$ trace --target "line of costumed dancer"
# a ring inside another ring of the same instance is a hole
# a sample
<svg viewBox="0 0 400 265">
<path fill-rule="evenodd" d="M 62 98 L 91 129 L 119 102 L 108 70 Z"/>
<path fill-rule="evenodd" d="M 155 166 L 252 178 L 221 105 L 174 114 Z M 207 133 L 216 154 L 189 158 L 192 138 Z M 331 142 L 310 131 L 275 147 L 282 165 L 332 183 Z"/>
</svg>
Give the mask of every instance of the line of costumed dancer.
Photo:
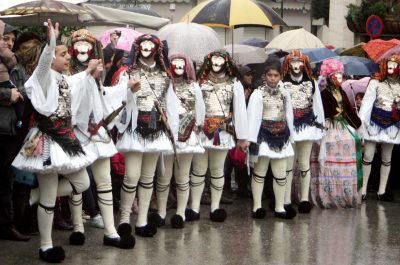
<svg viewBox="0 0 400 265">
<path fill-rule="evenodd" d="M 366 196 L 366 187 L 377 142 L 382 144 L 382 163 L 378 199 L 389 201 L 394 199 L 386 190 L 393 146 L 399 143 L 400 112 L 399 57 L 394 56 L 380 62 L 380 71 L 370 82 L 358 116 L 341 87 L 344 71 L 343 63 L 334 59 L 323 61 L 320 74 L 326 79 L 326 88 L 321 92 L 315 79 L 307 56 L 296 49 L 285 57 L 282 67 L 278 58 L 269 57 L 265 64 L 262 83 L 252 93 L 247 108 L 243 89 L 236 67 L 227 51 L 216 50 L 206 56 L 199 70 L 197 83 L 193 63 L 187 54 L 175 53 L 169 54 L 163 42 L 157 36 L 144 34 L 134 41 L 134 58 L 131 66 L 119 72 L 118 84 L 106 88 L 100 82 L 103 69 L 101 58 L 101 46 L 93 34 L 83 29 L 73 32 L 66 44 L 57 43 L 58 27 L 48 20 L 48 39 L 36 69 L 24 86 L 34 108 L 34 125 L 27 136 L 23 147 L 13 162 L 13 166 L 36 174 L 40 186 L 31 192 L 30 203 L 38 203 L 38 220 L 40 236 L 39 258 L 48 262 L 60 262 L 66 258 L 63 247 L 53 245 L 51 234 L 56 196 L 69 196 L 73 227 L 69 240 L 70 245 L 84 245 L 85 237 L 82 216 L 82 192 L 90 186 L 86 167 L 91 166 L 98 195 L 98 203 L 104 222 L 103 244 L 124 249 L 132 249 L 135 244 L 131 222 L 131 210 L 137 191 L 139 203 L 139 212 L 133 232 L 140 237 L 154 237 L 158 228 L 166 224 L 168 196 L 172 175 L 176 181 L 177 211 L 170 219 L 171 227 L 179 229 L 184 228 L 185 222 L 200 220 L 200 201 L 205 185 L 206 172 L 210 171 L 211 205 L 209 217 L 212 222 L 225 222 L 227 213 L 220 205 L 224 181 L 224 165 L 228 150 L 235 147 L 249 152 L 248 165 L 252 167 L 251 187 L 253 196 L 252 217 L 258 219 L 266 217 L 266 211 L 262 206 L 262 195 L 269 164 L 272 170 L 274 199 L 270 205 L 276 218 L 291 219 L 298 214 L 292 203 L 292 180 L 300 183 L 299 198 L 295 199 L 300 213 L 310 213 L 313 204 L 324 208 L 341 207 L 356 207 Z M 121 190 L 120 218 L 117 229 L 114 224 L 113 205 L 110 169 L 110 158 L 118 152 L 124 153 L 126 170 Z M 148 213 L 154 186 L 157 194 L 158 212 Z M 108 131 L 117 127 L 118 135 L 116 143 L 112 141 Z M 365 139 L 365 153 L 362 159 L 360 136 Z M 311 167 L 310 157 L 319 157 L 315 167 Z"/>
</svg>

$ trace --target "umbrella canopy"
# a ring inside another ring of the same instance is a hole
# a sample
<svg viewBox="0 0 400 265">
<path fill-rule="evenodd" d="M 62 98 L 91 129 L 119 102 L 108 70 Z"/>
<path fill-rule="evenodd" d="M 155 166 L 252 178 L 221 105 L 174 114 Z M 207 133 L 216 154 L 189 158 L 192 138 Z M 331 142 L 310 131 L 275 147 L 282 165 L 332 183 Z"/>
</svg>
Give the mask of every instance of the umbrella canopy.
<svg viewBox="0 0 400 265">
<path fill-rule="evenodd" d="M 294 49 L 315 48 L 323 48 L 326 46 L 316 36 L 307 31 L 303 28 L 300 29 L 292 30 L 284 32 L 275 37 L 265 48 L 268 49 L 273 49 L 290 50 Z"/>
<path fill-rule="evenodd" d="M 343 63 L 345 68 L 345 74 L 347 75 L 362 76 L 369 76 L 378 71 L 379 71 L 379 65 L 372 61 L 366 58 L 351 56 L 341 56 L 335 58 L 337 59 Z"/>
<path fill-rule="evenodd" d="M 377 59 L 378 62 L 383 59 L 386 58 L 387 58 L 393 55 L 400 55 L 400 45 L 398 45 L 388 50 L 379 57 Z"/>
<path fill-rule="evenodd" d="M 12 0 L 10 1 L 0 1 L 0 11 L 2 11 L 11 7 L 21 4 L 29 2 L 31 2 L 34 0 Z M 67 2 L 72 4 L 76 4 L 86 2 L 89 0 L 57 0 L 55 1 L 60 1 Z"/>
<path fill-rule="evenodd" d="M 400 45 L 400 40 L 394 39 L 389 40 L 387 41 L 379 39 L 375 39 L 370 41 L 364 45 L 362 47 L 368 55 L 370 58 L 376 62 L 378 62 L 381 57 L 385 52 L 398 45 Z"/>
<path fill-rule="evenodd" d="M 269 41 L 259 38 L 254 38 L 246 40 L 240 42 L 240 44 L 252 46 L 257 47 L 264 48 L 269 42 Z"/>
<path fill-rule="evenodd" d="M 309 57 L 310 61 L 310 63 L 313 63 L 321 61 L 330 58 L 335 57 L 338 55 L 336 53 L 331 50 L 327 48 L 308 48 L 304 49 L 301 49 L 301 51 Z"/>
<path fill-rule="evenodd" d="M 366 58 L 353 56 L 338 56 L 332 58 L 338 60 L 343 63 L 345 69 L 344 74 L 350 76 L 350 75 L 357 76 L 370 76 L 376 72 L 379 71 L 379 65 L 371 60 L 370 60 Z M 319 68 L 320 64 L 316 66 Z"/>
<path fill-rule="evenodd" d="M 151 10 L 139 7 L 140 6 L 136 6 L 132 7 L 128 7 L 123 9 L 130 12 L 132 12 L 147 15 L 157 17 L 162 17 L 159 14 Z"/>
<path fill-rule="evenodd" d="M 144 27 L 153 29 L 157 29 L 169 23 L 168 19 L 162 18 L 111 8 L 94 5 L 85 3 L 81 3 L 77 5 L 65 2 L 52 0 L 38 0 L 13 6 L 0 12 L 0 16 L 3 21 L 10 24 L 18 26 L 42 26 L 45 21 L 49 18 L 60 23 L 63 26 L 77 26 L 98 24 L 111 25 L 131 25 Z M 72 0 L 76 2 L 83 2 L 78 0 Z"/>
<path fill-rule="evenodd" d="M 364 78 L 357 80 L 346 80 L 342 85 L 343 90 L 345 91 L 348 97 L 350 102 L 353 106 L 354 108 L 355 104 L 355 96 L 359 93 L 365 93 L 370 80 L 370 77 L 364 77 Z"/>
<path fill-rule="evenodd" d="M 219 40 L 216 32 L 212 28 L 202 25 L 194 23 L 176 23 L 174 24 L 170 24 L 165 26 L 158 31 L 157 36 L 162 40 L 166 40 L 168 44 L 169 50 L 170 53 L 177 52 L 183 53 L 192 59 L 194 62 L 199 63 L 203 61 L 205 55 L 217 49 L 222 49 L 223 47 Z"/>
<path fill-rule="evenodd" d="M 286 26 L 286 24 L 275 11 L 264 3 L 257 1 L 257 2 L 249 0 L 209 0 L 201 3 L 192 9 L 182 17 L 181 22 L 190 22 L 208 25 L 209 26 L 218 27 L 235 28 L 247 26 L 259 26 L 272 28 L 273 26 L 280 25 Z"/>
<path fill-rule="evenodd" d="M 103 46 L 107 46 L 111 41 L 110 38 L 110 34 L 117 32 L 118 32 L 122 33 L 118 40 L 116 47 L 116 48 L 121 49 L 126 51 L 130 51 L 133 43 L 142 33 L 139 32 L 130 28 L 126 28 L 121 27 L 112 29 L 106 31 L 97 38 L 101 41 L 101 42 Z"/>
<path fill-rule="evenodd" d="M 339 55 L 344 56 L 356 56 L 360 57 L 369 58 L 367 53 L 366 53 L 362 47 L 362 46 L 366 44 L 363 42 L 360 43 L 352 47 L 346 49 L 342 51 L 341 51 Z"/>
<path fill-rule="evenodd" d="M 49 18 L 57 21 L 65 25 L 75 24 L 89 21 L 94 19 L 94 13 L 81 6 L 67 2 L 51 0 L 38 0 L 29 2 L 23 1 L 16 1 L 21 4 L 14 5 L 0 12 L 0 16 L 14 16 L 9 18 L 5 17 L 1 17 L 2 20 L 13 25 L 22 25 L 26 26 L 41 25 Z"/>
<path fill-rule="evenodd" d="M 231 45 L 226 45 L 225 48 L 229 53 L 231 53 L 235 63 L 245 65 L 250 64 L 263 63 L 267 59 L 267 55 L 265 52 L 264 48 L 260 48 L 247 45 L 235 44 L 234 45 L 230 44 Z"/>
</svg>

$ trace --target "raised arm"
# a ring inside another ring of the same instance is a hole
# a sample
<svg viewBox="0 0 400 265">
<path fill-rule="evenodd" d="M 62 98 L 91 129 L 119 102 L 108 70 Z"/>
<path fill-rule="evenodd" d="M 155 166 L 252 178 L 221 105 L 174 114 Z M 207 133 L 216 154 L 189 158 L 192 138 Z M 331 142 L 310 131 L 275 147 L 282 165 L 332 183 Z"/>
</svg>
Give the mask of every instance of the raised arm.
<svg viewBox="0 0 400 265">
<path fill-rule="evenodd" d="M 51 21 L 52 20 L 48 20 L 47 25 L 47 44 L 44 49 L 41 55 L 37 66 L 33 74 L 36 78 L 42 88 L 44 93 L 47 94 L 47 90 L 49 85 L 50 79 L 50 72 L 52 61 L 55 56 L 56 39 L 58 36 L 58 24 L 57 22 L 54 28 Z"/>
</svg>

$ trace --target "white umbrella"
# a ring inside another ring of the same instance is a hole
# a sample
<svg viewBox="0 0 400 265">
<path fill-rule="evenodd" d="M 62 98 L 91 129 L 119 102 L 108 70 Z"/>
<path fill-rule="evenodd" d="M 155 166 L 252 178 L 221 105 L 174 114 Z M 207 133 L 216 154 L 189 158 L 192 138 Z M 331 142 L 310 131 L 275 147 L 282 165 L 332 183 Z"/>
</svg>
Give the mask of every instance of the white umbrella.
<svg viewBox="0 0 400 265">
<path fill-rule="evenodd" d="M 162 40 L 166 40 L 168 44 L 169 50 L 170 53 L 175 52 L 179 52 L 183 53 L 193 60 L 194 62 L 199 63 L 203 61 L 204 57 L 209 53 L 217 49 L 222 49 L 222 45 L 219 40 L 216 32 L 212 28 L 202 25 L 194 23 L 176 23 L 174 24 L 170 24 L 165 26 L 158 31 L 157 36 Z"/>
<path fill-rule="evenodd" d="M 300 29 L 292 30 L 284 32 L 275 37 L 265 48 L 268 49 L 276 49 L 285 50 L 285 51 L 294 49 L 313 48 L 322 48 L 326 46 L 314 35 L 307 31 L 303 28 Z"/>
<path fill-rule="evenodd" d="M 264 48 L 261 48 L 247 45 L 235 44 L 234 45 L 230 44 L 231 45 L 226 45 L 225 48 L 232 56 L 234 60 L 237 64 L 248 65 L 246 64 L 264 63 L 267 58 L 267 55 Z"/>
</svg>

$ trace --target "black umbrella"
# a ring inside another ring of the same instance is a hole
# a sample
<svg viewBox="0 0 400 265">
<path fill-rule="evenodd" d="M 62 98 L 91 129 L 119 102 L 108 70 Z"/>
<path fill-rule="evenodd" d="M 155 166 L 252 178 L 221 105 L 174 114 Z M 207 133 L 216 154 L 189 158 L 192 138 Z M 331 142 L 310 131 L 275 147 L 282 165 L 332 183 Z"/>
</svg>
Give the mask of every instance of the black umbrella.
<svg viewBox="0 0 400 265">
<path fill-rule="evenodd" d="M 257 47 L 264 48 L 269 42 L 269 41 L 259 38 L 254 38 L 246 40 L 240 42 L 240 44 L 252 46 Z"/>
</svg>

